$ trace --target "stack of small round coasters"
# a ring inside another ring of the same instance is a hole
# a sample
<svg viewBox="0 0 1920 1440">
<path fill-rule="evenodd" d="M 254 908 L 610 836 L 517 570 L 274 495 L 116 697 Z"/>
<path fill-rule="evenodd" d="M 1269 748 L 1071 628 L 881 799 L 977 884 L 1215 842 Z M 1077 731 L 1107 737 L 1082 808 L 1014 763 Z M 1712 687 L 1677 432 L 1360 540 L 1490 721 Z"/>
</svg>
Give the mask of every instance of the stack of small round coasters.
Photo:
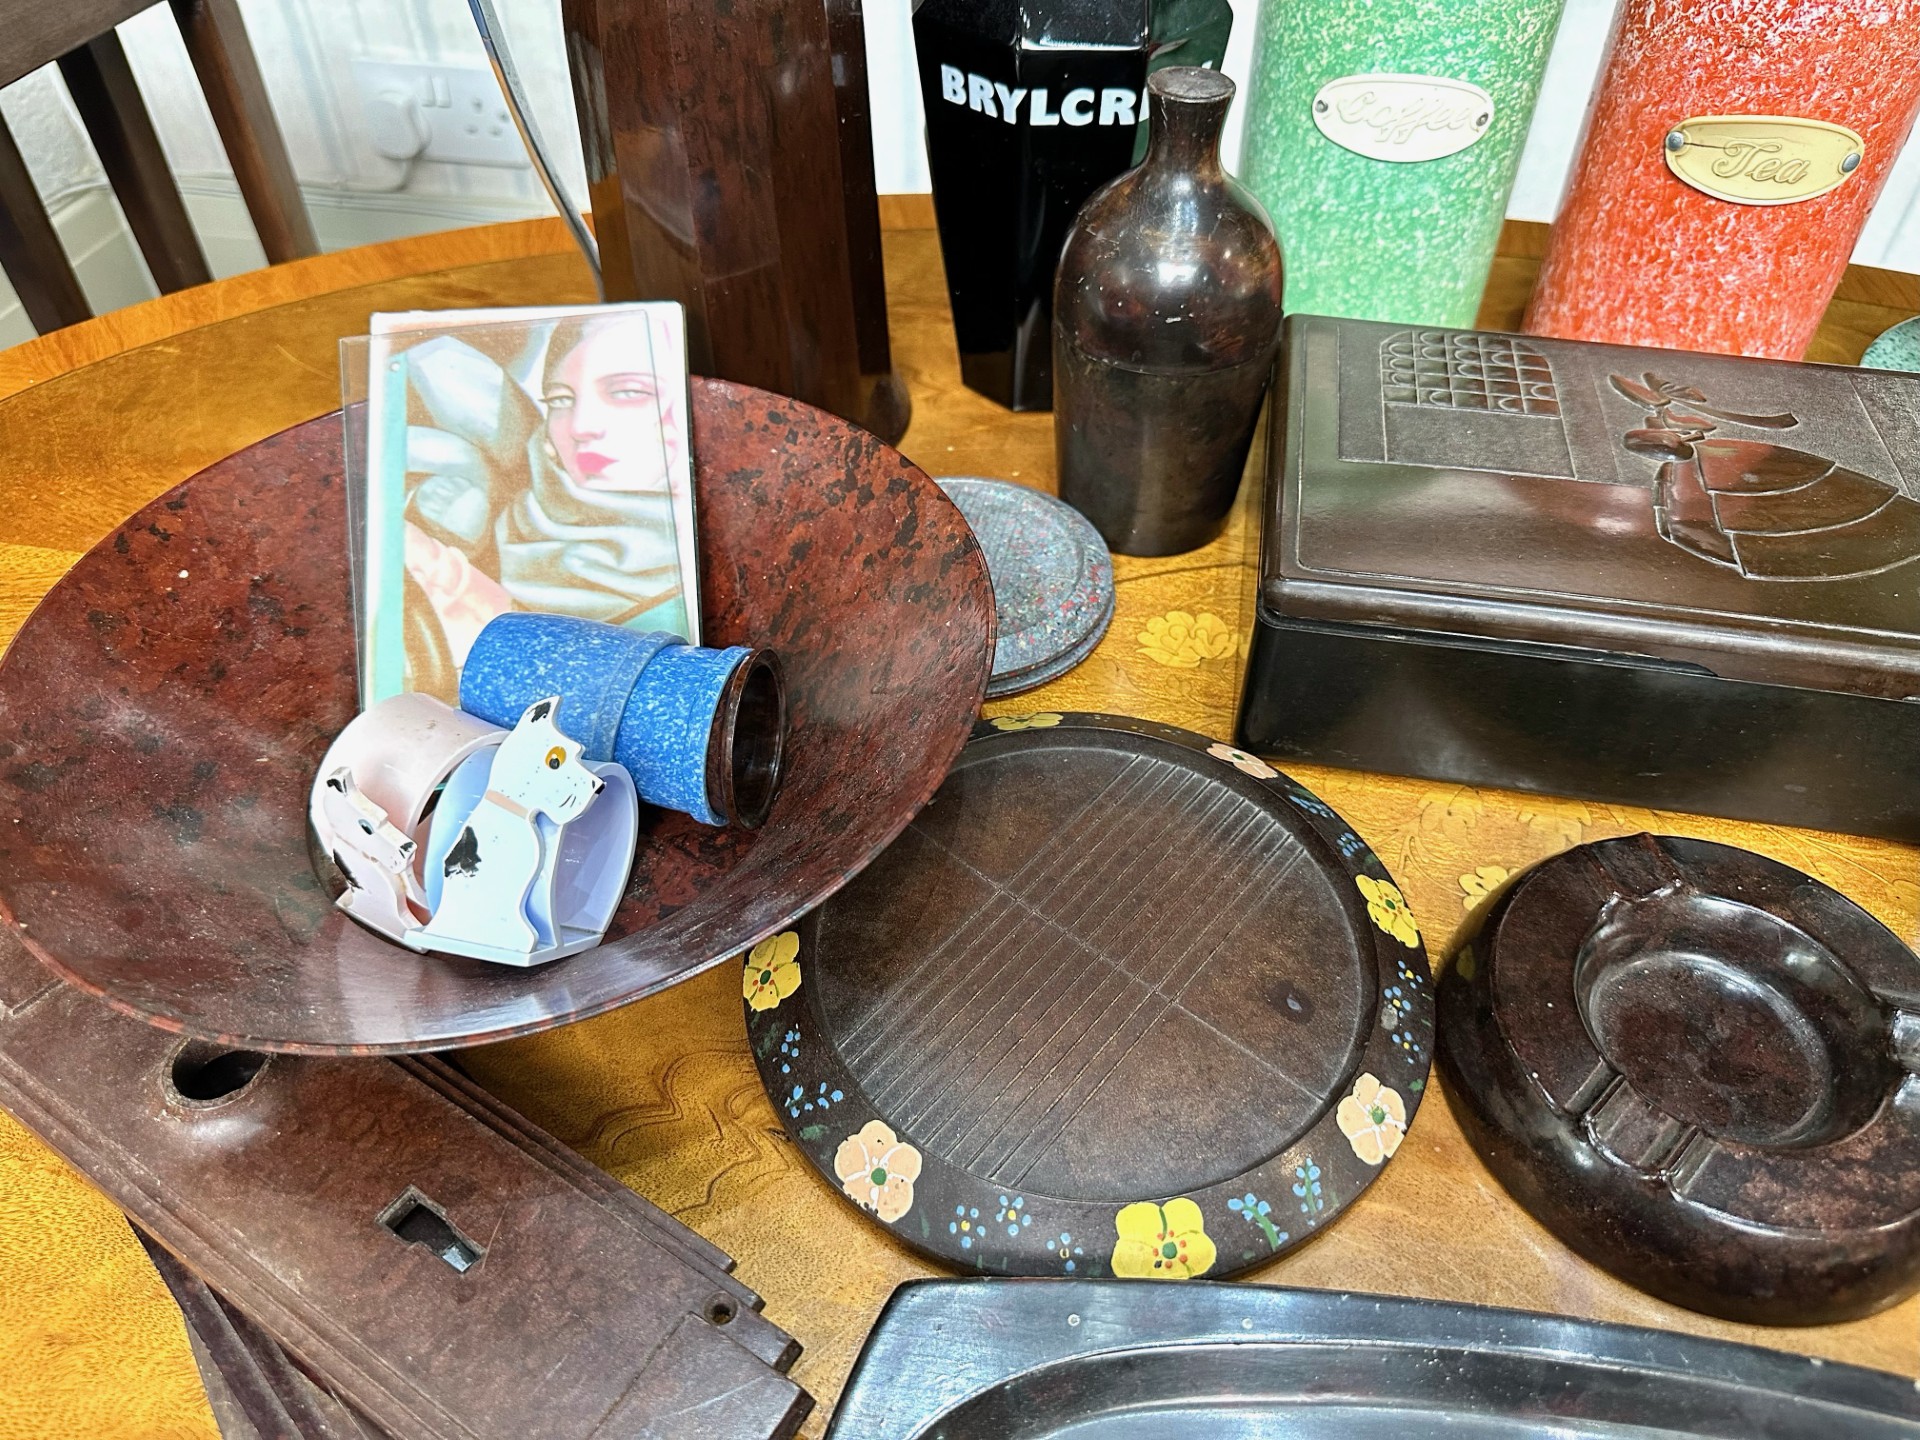
<svg viewBox="0 0 1920 1440">
<path fill-rule="evenodd" d="M 971 477 L 943 477 L 937 481 L 972 527 L 985 557 L 995 597 L 997 639 L 986 697 L 995 699 L 1032 689 L 1058 678 L 1086 659 L 1103 636 L 1114 614 L 1115 593 L 1111 557 L 1098 531 L 1077 510 L 1052 496 L 1016 483 Z"/>
</svg>

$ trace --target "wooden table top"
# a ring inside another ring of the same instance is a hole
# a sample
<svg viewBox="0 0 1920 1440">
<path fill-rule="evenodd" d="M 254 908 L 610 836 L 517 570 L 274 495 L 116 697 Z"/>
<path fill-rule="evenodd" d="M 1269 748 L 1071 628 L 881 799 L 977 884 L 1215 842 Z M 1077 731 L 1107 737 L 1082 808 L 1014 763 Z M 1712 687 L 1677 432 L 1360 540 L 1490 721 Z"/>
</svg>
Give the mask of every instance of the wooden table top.
<svg viewBox="0 0 1920 1440">
<path fill-rule="evenodd" d="M 556 219 L 422 237 L 282 266 L 147 303 L 0 354 L 0 448 L 13 493 L 0 515 L 0 637 L 10 637 L 33 605 L 80 554 L 139 506 L 210 462 L 339 403 L 335 345 L 379 310 L 590 301 L 591 283 Z M 867 1329 L 897 1282 L 936 1272 L 849 1206 L 790 1145 L 761 1087 L 745 1040 L 738 971 L 727 967 L 595 1021 L 465 1055 L 463 1064 L 499 1095 L 737 1257 L 739 1277 L 765 1295 L 767 1314 L 806 1347 L 794 1375 L 821 1403 L 805 1434 L 818 1435 Z M 75 1435 L 210 1440 L 215 1434 L 177 1314 L 120 1216 L 12 1119 L 0 1112 L 0 1440 Z M 1920 1375 L 1920 1297 L 1849 1326 L 1766 1330 L 1717 1322 L 1651 1300 L 1576 1258 L 1514 1205 L 1471 1153 L 1447 1106 L 1429 1097 L 1399 1154 L 1352 1209 L 1312 1244 L 1250 1274 L 1255 1281 L 1497 1304 L 1713 1335 Z M 1582 841 L 1651 829 L 1742 844 L 1810 872 L 1851 896 L 1911 941 L 1920 929 L 1920 851 L 1888 842 L 1302 766 L 1292 772 L 1350 819 L 1398 877 L 1437 961 L 1477 897 L 1507 874 Z M 1201 551 L 1159 560 L 1116 559 L 1117 617 L 1089 662 L 1045 689 L 988 707 L 989 713 L 1079 709 L 1135 714 L 1227 737 L 1251 623 L 1258 535 L 1257 486 L 1246 485 L 1227 534 Z M 1053 489 L 1051 417 L 1011 414 L 961 386 L 938 251 L 924 202 L 890 203 L 886 253 L 896 363 L 912 394 L 915 416 L 901 449 L 930 473 L 995 475 Z M 1876 332 L 1920 309 L 1920 280 L 1881 272 L 1851 273 L 1811 358 L 1851 363 Z M 1541 227 L 1509 226 L 1480 323 L 1516 326 L 1542 243 Z"/>
</svg>

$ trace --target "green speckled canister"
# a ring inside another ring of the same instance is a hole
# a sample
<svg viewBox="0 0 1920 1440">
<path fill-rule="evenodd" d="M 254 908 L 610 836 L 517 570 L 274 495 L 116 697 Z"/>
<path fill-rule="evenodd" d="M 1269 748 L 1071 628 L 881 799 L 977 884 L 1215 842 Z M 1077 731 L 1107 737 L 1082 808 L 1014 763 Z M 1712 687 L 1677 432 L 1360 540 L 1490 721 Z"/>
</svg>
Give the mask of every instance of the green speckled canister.
<svg viewBox="0 0 1920 1440">
<path fill-rule="evenodd" d="M 1283 243 L 1286 311 L 1457 327 L 1473 325 L 1563 0 L 1262 0 L 1246 125 L 1242 179 L 1268 209 Z"/>
</svg>

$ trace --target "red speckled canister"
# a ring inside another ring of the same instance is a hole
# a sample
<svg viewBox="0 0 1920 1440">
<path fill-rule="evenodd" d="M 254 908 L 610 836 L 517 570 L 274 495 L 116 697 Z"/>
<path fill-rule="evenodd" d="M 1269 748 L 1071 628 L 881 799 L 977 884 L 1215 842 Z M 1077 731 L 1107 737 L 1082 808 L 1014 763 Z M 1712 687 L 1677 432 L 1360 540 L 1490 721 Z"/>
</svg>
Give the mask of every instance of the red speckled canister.
<svg viewBox="0 0 1920 1440">
<path fill-rule="evenodd" d="M 1920 110 L 1920 0 L 1624 0 L 1569 190 L 1555 225 L 1524 328 L 1532 333 L 1632 345 L 1674 347 L 1790 359 L 1802 357 L 1876 198 Z"/>
</svg>

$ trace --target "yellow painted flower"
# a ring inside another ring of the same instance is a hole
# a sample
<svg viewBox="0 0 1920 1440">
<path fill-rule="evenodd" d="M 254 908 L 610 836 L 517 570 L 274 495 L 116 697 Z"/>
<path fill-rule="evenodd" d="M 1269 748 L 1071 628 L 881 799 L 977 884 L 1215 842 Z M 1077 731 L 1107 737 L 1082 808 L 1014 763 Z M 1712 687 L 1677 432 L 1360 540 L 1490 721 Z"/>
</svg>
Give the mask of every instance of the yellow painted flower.
<svg viewBox="0 0 1920 1440">
<path fill-rule="evenodd" d="M 1471 944 L 1461 947 L 1454 961 L 1454 969 L 1463 980 L 1471 981 L 1477 973 L 1477 960 Z"/>
<path fill-rule="evenodd" d="M 1161 664 L 1181 668 L 1193 668 L 1205 661 L 1231 657 L 1237 648 L 1235 636 L 1223 620 L 1212 612 L 1203 612 L 1197 616 L 1188 612 L 1176 610 L 1154 618 L 1135 637 L 1141 653 Z"/>
<path fill-rule="evenodd" d="M 796 931 L 786 931 L 762 941 L 753 947 L 746 958 L 743 979 L 743 997 L 751 1009 L 761 1011 L 773 1008 L 799 988 L 802 976 L 798 961 L 799 939 Z"/>
<path fill-rule="evenodd" d="M 1165 1203 L 1137 1202 L 1122 1208 L 1114 1218 L 1118 1237 L 1111 1263 L 1114 1275 L 1129 1278 L 1184 1280 L 1205 1274 L 1217 1259 L 1214 1242 L 1205 1234 L 1202 1214 L 1196 1202 L 1181 1196 Z"/>
<path fill-rule="evenodd" d="M 1208 747 L 1207 753 L 1232 765 L 1244 773 L 1259 779 L 1274 779 L 1280 773 L 1258 757 L 1223 743 L 1214 743 Z"/>
<path fill-rule="evenodd" d="M 1396 1152 L 1406 1132 L 1406 1113 L 1404 1103 L 1398 1093 L 1369 1073 L 1360 1076 L 1352 1093 L 1341 1100 L 1336 1112 L 1336 1122 L 1357 1156 L 1366 1164 L 1377 1166 Z"/>
<path fill-rule="evenodd" d="M 1049 728 L 1059 725 L 1064 717 L 1060 713 L 1039 712 L 1025 715 L 995 717 L 989 722 L 994 728 L 1003 731 L 1018 731 Z"/>
<path fill-rule="evenodd" d="M 1462 907 L 1469 911 L 1477 904 L 1495 891 L 1510 878 L 1512 872 L 1504 867 L 1496 866 L 1479 866 L 1473 872 L 1459 876 L 1459 883 L 1465 894 Z"/>
<path fill-rule="evenodd" d="M 914 1183 L 921 1173 L 922 1157 L 915 1147 L 900 1140 L 887 1124 L 874 1119 L 841 1143 L 835 1154 L 834 1169 L 846 1194 L 858 1204 L 874 1212 L 882 1221 L 892 1223 L 906 1214 L 913 1203 Z"/>
<path fill-rule="evenodd" d="M 1393 883 L 1378 880 L 1366 875 L 1356 876 L 1356 884 L 1366 901 L 1370 918 L 1378 928 L 1409 948 L 1416 948 L 1420 941 L 1419 929 L 1401 892 Z"/>
</svg>

